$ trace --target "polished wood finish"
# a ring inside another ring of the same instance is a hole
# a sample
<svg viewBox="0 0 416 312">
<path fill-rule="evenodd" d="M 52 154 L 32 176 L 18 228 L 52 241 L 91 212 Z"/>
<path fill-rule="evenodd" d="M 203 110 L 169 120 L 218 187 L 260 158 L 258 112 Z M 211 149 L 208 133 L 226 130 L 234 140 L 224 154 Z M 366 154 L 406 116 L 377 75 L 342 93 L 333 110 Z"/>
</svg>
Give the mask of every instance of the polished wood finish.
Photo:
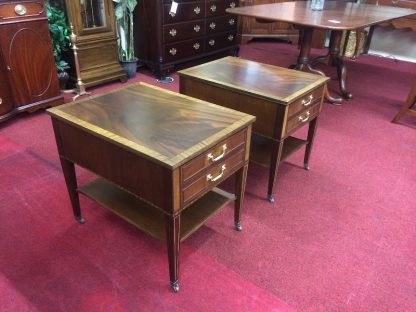
<svg viewBox="0 0 416 312">
<path fill-rule="evenodd" d="M 301 147 L 306 144 L 305 163 L 305 168 L 309 168 L 309 159 L 317 121 L 322 106 L 322 95 L 328 78 L 320 76 L 245 60 L 233 57 L 224 58 L 177 72 L 180 78 L 180 92 L 184 94 L 250 114 L 255 115 L 257 119 L 253 126 L 254 135 L 252 140 L 251 161 L 255 162 L 270 168 L 269 176 L 268 195 L 269 200 L 273 201 L 274 185 L 279 163 Z M 294 132 L 309 123 L 309 132 L 307 140 L 290 137 Z"/>
<path fill-rule="evenodd" d="M 393 119 L 392 122 L 398 122 L 400 118 L 404 115 L 408 115 L 414 117 L 416 117 L 416 109 L 412 107 L 416 106 L 416 79 L 414 79 L 413 82 L 411 89 L 407 98 L 399 112 L 396 115 Z"/>
<path fill-rule="evenodd" d="M 240 21 L 241 25 L 240 38 L 241 43 L 244 44 L 255 38 L 263 38 L 286 39 L 290 41 L 294 44 L 298 44 L 299 34 L 299 29 L 294 28 L 292 24 L 281 22 L 274 22 L 258 20 L 252 17 L 242 17 Z M 249 6 L 263 4 L 274 3 L 287 2 L 284 0 L 249 0 L 242 2 L 244 6 Z"/>
<path fill-rule="evenodd" d="M 176 12 L 170 12 L 172 0 L 140 0 L 134 13 L 135 37 L 135 52 L 140 61 L 153 70 L 158 78 L 164 77 L 176 67 L 204 61 L 226 55 L 238 55 L 237 34 L 237 17 L 225 13 L 226 8 L 230 8 L 238 5 L 239 0 L 177 0 L 178 6 Z"/>
<path fill-rule="evenodd" d="M 170 278 L 172 289 L 178 292 L 179 243 L 202 225 L 210 217 L 231 200 L 235 199 L 235 225 L 237 229 L 241 228 L 240 217 L 250 146 L 251 126 L 255 118 L 249 115 L 145 84 L 138 83 L 104 94 L 95 96 L 48 111 L 51 115 L 60 158 L 75 217 L 79 222 L 83 223 L 77 192 L 83 193 L 152 236 L 167 241 Z M 83 167 L 103 178 L 78 188 L 73 164 Z M 235 173 L 236 195 L 231 195 L 215 187 Z"/>
<path fill-rule="evenodd" d="M 346 68 L 340 53 L 340 44 L 343 31 L 359 29 L 414 14 L 416 11 L 409 9 L 388 7 L 337 1 L 326 1 L 323 11 L 311 11 L 309 2 L 301 1 L 294 2 L 289 2 L 259 5 L 227 9 L 227 12 L 243 16 L 253 17 L 264 20 L 286 22 L 296 25 L 302 32 L 302 36 L 300 52 L 295 69 L 324 75 L 324 73 L 314 68 L 313 65 L 322 62 L 337 67 L 340 91 L 343 98 L 352 98 L 352 94 L 346 90 L 346 79 L 347 75 Z M 332 30 L 329 50 L 328 54 L 321 58 L 314 60 L 310 60 L 310 53 L 314 29 Z M 342 98 L 334 98 L 327 93 L 326 98 L 333 103 L 340 103 Z"/>
<path fill-rule="evenodd" d="M 77 48 L 79 67 L 81 79 L 85 86 L 88 87 L 116 80 L 123 82 L 127 81 L 127 76 L 119 62 L 117 39 L 115 27 L 114 6 L 112 0 L 103 0 L 103 18 L 102 25 L 87 27 L 83 18 L 81 15 L 84 10 L 79 0 L 65 0 L 67 14 L 69 21 L 74 25 L 74 32 L 77 37 Z M 75 61 L 73 60 L 71 64 L 71 80 L 77 82 L 77 76 L 75 68 Z"/>
<path fill-rule="evenodd" d="M 381 6 L 385 6 L 399 8 L 407 8 L 411 9 L 416 10 L 416 0 L 366 0 L 365 2 L 368 4 L 372 4 Z M 416 14 L 407 16 L 386 22 L 378 25 L 383 26 L 391 25 L 397 29 L 411 29 L 416 32 Z"/>
<path fill-rule="evenodd" d="M 52 51 L 48 25 L 43 1 L 39 0 L 34 1 L 3 1 L 0 5 L 0 115 L 0 121 L 5 120 L 20 112 L 25 111 L 31 112 L 41 108 L 63 104 L 63 97 L 60 93 L 58 80 Z"/>
</svg>

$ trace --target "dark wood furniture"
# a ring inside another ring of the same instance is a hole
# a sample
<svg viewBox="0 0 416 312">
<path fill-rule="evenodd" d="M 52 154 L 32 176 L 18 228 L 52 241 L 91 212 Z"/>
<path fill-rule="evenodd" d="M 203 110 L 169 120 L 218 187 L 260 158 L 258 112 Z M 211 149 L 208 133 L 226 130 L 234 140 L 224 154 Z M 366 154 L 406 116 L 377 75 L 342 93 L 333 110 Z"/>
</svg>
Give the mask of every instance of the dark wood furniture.
<svg viewBox="0 0 416 312">
<path fill-rule="evenodd" d="M 72 23 L 77 40 L 76 44 L 79 64 L 80 77 L 85 86 L 88 87 L 116 80 L 123 82 L 127 81 L 127 76 L 119 61 L 117 39 L 115 27 L 114 5 L 112 0 L 90 0 L 86 1 L 80 0 L 65 0 L 68 19 Z M 74 60 L 71 65 L 71 80 L 77 83 L 77 77 Z"/>
<path fill-rule="evenodd" d="M 144 84 L 139 83 L 105 94 L 48 110 L 51 115 L 60 158 L 75 217 L 83 224 L 78 194 L 82 193 L 152 236 L 167 242 L 171 286 L 175 292 L 179 290 L 178 275 L 180 242 L 204 224 L 206 220 L 231 200 L 235 199 L 234 215 L 236 229 L 241 231 L 240 216 L 246 180 L 250 143 L 251 126 L 255 117 Z M 78 188 L 74 167 L 75 163 L 103 177 L 91 183 Z M 214 187 L 235 173 L 235 196 Z"/>
<path fill-rule="evenodd" d="M 388 7 L 337 1 L 326 1 L 323 11 L 311 11 L 309 2 L 301 1 L 289 2 L 259 5 L 227 9 L 227 12 L 243 16 L 249 16 L 264 20 L 277 21 L 292 23 L 298 27 L 302 32 L 302 36 L 300 52 L 297 63 L 293 68 L 323 75 L 325 74 L 312 66 L 320 62 L 337 67 L 340 91 L 343 98 L 351 98 L 352 94 L 346 90 L 346 83 L 347 71 L 340 52 L 340 43 L 343 31 L 359 29 L 395 19 L 411 15 L 416 13 L 416 11 L 409 9 Z M 331 35 L 329 51 L 327 55 L 313 60 L 310 59 L 310 52 L 313 33 L 315 29 L 332 30 Z M 327 94 L 326 97 L 331 103 L 341 103 L 341 98 L 334 98 Z"/>
<path fill-rule="evenodd" d="M 177 0 L 178 6 L 175 13 L 172 9 L 172 0 L 140 0 L 134 12 L 135 42 L 135 52 L 140 61 L 152 69 L 159 78 L 163 77 L 177 65 L 188 62 L 200 62 L 226 55 L 237 55 L 239 50 L 237 42 L 237 17 L 225 13 L 225 9 L 238 6 L 239 0 Z"/>
<path fill-rule="evenodd" d="M 255 38 L 265 38 L 284 39 L 288 39 L 291 43 L 296 44 L 298 43 L 299 35 L 299 29 L 294 28 L 292 24 L 280 22 L 263 21 L 250 17 L 242 17 L 240 21 L 240 29 L 239 34 L 241 43 L 244 44 Z M 248 0 L 241 2 L 243 6 L 248 6 L 271 3 L 276 3 L 285 2 L 288 0 Z"/>
<path fill-rule="evenodd" d="M 269 168 L 268 197 L 270 202 L 274 202 L 274 186 L 279 165 L 283 160 L 306 144 L 304 163 L 305 169 L 309 169 L 309 160 L 318 119 L 322 103 L 322 97 L 328 78 L 321 76 L 254 62 L 232 57 L 222 59 L 184 70 L 178 72 L 180 79 L 180 92 L 184 94 L 250 114 L 255 115 L 257 119 L 253 126 L 252 146 L 250 160 L 265 167 Z M 309 123 L 307 140 L 291 137 L 295 131 Z"/>
<path fill-rule="evenodd" d="M 64 101 L 59 89 L 59 85 L 52 51 L 47 18 L 45 14 L 44 2 L 40 0 L 26 1 L 1 1 L 0 7 L 0 121 L 6 120 L 21 111 L 33 111 L 40 108 L 62 104 Z"/>
<path fill-rule="evenodd" d="M 393 119 L 392 122 L 398 122 L 400 118 L 404 115 L 408 115 L 414 117 L 416 117 L 416 109 L 412 108 L 416 105 L 416 79 L 414 79 L 413 82 L 412 86 L 406 101 L 404 103 L 401 109 L 400 110 Z"/>
</svg>

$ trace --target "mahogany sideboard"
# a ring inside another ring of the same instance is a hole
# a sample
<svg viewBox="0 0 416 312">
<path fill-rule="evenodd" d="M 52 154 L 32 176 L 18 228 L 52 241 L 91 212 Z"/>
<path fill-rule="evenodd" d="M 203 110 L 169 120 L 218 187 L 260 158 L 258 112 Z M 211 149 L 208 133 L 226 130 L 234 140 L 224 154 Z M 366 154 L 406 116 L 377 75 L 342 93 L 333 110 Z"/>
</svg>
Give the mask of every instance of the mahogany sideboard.
<svg viewBox="0 0 416 312">
<path fill-rule="evenodd" d="M 33 111 L 40 108 L 62 104 L 64 100 L 61 94 L 54 61 L 47 19 L 43 0 L 27 0 L 25 1 L 1 1 L 0 6 L 0 121 L 6 120 L 19 112 L 28 111 Z"/>
<path fill-rule="evenodd" d="M 240 213 L 242 207 L 250 148 L 251 126 L 256 117 L 145 84 L 137 83 L 115 91 L 47 110 L 51 116 L 60 159 L 75 218 L 83 224 L 78 193 L 82 193 L 150 235 L 167 243 L 171 287 L 175 292 L 179 291 L 178 275 L 180 242 L 204 224 L 206 220 L 229 202 L 235 199 L 234 216 L 236 230 L 241 230 Z M 86 185 L 78 187 L 74 167 L 75 163 L 102 177 Z M 215 187 L 234 174 L 235 178 L 235 196 Z"/>
<path fill-rule="evenodd" d="M 135 53 L 141 63 L 145 64 L 154 71 L 159 78 L 164 76 L 180 64 L 192 62 L 201 62 L 221 56 L 238 54 L 239 48 L 237 41 L 237 17 L 226 13 L 226 9 L 238 6 L 239 0 L 176 0 L 177 8 L 172 8 L 172 0 L 140 0 L 134 12 L 135 42 Z"/>
<path fill-rule="evenodd" d="M 291 154 L 306 144 L 304 160 L 304 168 L 309 170 L 309 160 L 318 119 L 322 107 L 323 93 L 326 86 L 327 77 L 245 60 L 234 57 L 228 57 L 187 69 L 178 72 L 180 79 L 180 89 L 181 93 L 256 116 L 256 121 L 253 126 L 253 134 L 250 161 L 269 168 L 268 196 L 269 202 L 274 202 L 274 186 L 279 164 Z M 291 136 L 295 131 L 309 123 L 308 135 L 306 140 Z"/>
</svg>

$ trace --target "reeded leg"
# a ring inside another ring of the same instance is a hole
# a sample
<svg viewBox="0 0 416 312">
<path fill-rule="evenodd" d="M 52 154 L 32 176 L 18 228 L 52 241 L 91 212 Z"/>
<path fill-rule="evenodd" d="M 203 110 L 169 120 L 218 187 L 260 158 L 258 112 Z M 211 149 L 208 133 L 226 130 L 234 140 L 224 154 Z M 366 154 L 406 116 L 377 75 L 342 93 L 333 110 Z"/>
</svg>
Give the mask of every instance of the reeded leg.
<svg viewBox="0 0 416 312">
<path fill-rule="evenodd" d="M 79 197 L 77 190 L 77 182 L 74 164 L 68 160 L 60 156 L 60 160 L 67 188 L 69 194 L 72 207 L 75 218 L 81 224 L 85 223 L 84 219 L 81 215 Z"/>
<path fill-rule="evenodd" d="M 309 164 L 309 160 L 311 152 L 315 134 L 317 128 L 317 124 L 318 118 L 315 118 L 311 121 L 310 121 L 308 130 L 307 141 L 304 158 L 304 166 L 305 170 L 309 170 L 310 169 Z"/>
<path fill-rule="evenodd" d="M 274 203 L 275 201 L 273 194 L 274 192 L 274 187 L 277 173 L 282 153 L 284 141 L 273 141 L 273 149 L 271 157 L 270 169 L 269 173 L 268 194 L 268 198 L 269 202 Z"/>
<path fill-rule="evenodd" d="M 179 258 L 180 236 L 180 215 L 174 217 L 166 215 L 165 218 L 166 232 L 168 255 L 169 268 L 170 280 L 170 285 L 172 289 L 175 293 L 179 291 L 179 284 L 178 280 L 179 268 Z"/>
<path fill-rule="evenodd" d="M 234 209 L 234 219 L 235 229 L 238 231 L 242 231 L 241 220 L 241 211 L 243 203 L 244 197 L 248 167 L 248 163 L 246 163 L 242 168 L 235 173 L 235 193 L 236 197 Z"/>
</svg>

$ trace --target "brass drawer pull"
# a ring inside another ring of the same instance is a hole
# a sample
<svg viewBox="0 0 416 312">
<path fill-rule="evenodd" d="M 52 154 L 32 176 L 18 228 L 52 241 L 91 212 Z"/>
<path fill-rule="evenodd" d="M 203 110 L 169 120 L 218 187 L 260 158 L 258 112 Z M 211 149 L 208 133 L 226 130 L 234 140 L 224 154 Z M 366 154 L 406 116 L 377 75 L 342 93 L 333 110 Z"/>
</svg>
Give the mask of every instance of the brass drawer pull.
<svg viewBox="0 0 416 312">
<path fill-rule="evenodd" d="M 235 38 L 234 37 L 233 35 L 229 35 L 228 38 L 229 41 L 231 41 Z"/>
<path fill-rule="evenodd" d="M 175 17 L 176 13 L 171 11 L 170 10 L 169 14 L 171 17 Z"/>
<path fill-rule="evenodd" d="M 216 11 L 216 5 L 212 5 L 210 8 L 211 11 L 214 12 Z"/>
<path fill-rule="evenodd" d="M 199 32 L 200 30 L 200 26 L 199 25 L 195 25 L 193 29 L 194 29 L 195 32 Z"/>
<path fill-rule="evenodd" d="M 215 41 L 216 40 L 212 39 L 210 40 L 209 41 L 209 45 L 214 46 L 215 45 Z"/>
<path fill-rule="evenodd" d="M 211 22 L 209 26 L 210 26 L 211 29 L 215 29 L 216 27 L 216 23 L 215 22 Z"/>
<path fill-rule="evenodd" d="M 25 15 L 27 11 L 26 7 L 24 5 L 18 4 L 17 4 L 14 9 L 15 13 L 20 16 Z"/>
<path fill-rule="evenodd" d="M 227 147 L 227 146 L 225 143 L 222 147 L 222 153 L 216 157 L 214 159 L 214 156 L 210 152 L 207 156 L 208 160 L 212 160 L 212 162 L 215 162 L 223 158 L 225 154 Z M 213 40 L 215 44 L 215 42 L 213 39 L 212 42 Z"/>
<path fill-rule="evenodd" d="M 304 116 L 299 116 L 298 119 L 300 122 L 304 123 L 308 121 L 310 116 L 310 112 L 308 110 Z"/>
<path fill-rule="evenodd" d="M 169 33 L 172 37 L 176 36 L 177 32 L 177 30 L 173 28 L 173 29 L 170 30 Z"/>
<path fill-rule="evenodd" d="M 176 55 L 177 51 L 177 49 L 173 48 L 172 47 L 169 51 L 170 54 L 172 55 Z"/>
<path fill-rule="evenodd" d="M 234 25 L 235 24 L 235 20 L 234 19 L 230 19 L 229 22 L 230 25 Z"/>
<path fill-rule="evenodd" d="M 2 103 L 2 98 L 0 98 L 0 106 Z"/>
<path fill-rule="evenodd" d="M 309 99 L 307 102 L 304 98 L 301 102 L 301 104 L 306 107 L 310 105 L 311 104 L 314 97 L 312 96 L 314 95 L 310 95 L 309 98 Z"/>
<path fill-rule="evenodd" d="M 218 180 L 223 176 L 226 169 L 226 165 L 224 163 L 221 168 L 221 172 L 218 176 L 214 177 L 210 174 L 209 173 L 206 177 L 207 181 L 209 181 L 214 182 Z"/>
<path fill-rule="evenodd" d="M 199 8 L 198 6 L 194 8 L 194 11 L 197 15 L 200 14 L 201 8 L 200 10 L 200 6 Z"/>
<path fill-rule="evenodd" d="M 231 2 L 229 6 L 231 7 L 229 8 L 234 8 L 236 6 L 235 2 Z"/>
<path fill-rule="evenodd" d="M 200 44 L 199 43 L 195 43 L 193 46 L 195 50 L 198 50 L 200 48 Z"/>
</svg>

